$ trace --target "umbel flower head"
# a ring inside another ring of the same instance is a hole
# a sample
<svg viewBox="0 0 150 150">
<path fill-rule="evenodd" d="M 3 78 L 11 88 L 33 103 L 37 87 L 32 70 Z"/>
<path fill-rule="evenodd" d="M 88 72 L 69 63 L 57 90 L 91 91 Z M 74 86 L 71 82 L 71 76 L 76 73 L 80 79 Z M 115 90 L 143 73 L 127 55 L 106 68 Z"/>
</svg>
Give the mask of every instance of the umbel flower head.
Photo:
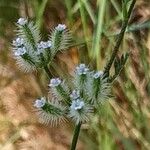
<svg viewBox="0 0 150 150">
<path fill-rule="evenodd" d="M 20 18 L 19 20 L 18 18 L 17 24 L 16 24 L 18 28 L 17 31 L 17 36 L 15 40 L 14 39 L 12 44 L 13 46 L 13 55 L 21 69 L 28 72 L 36 69 L 37 68 L 43 68 L 51 62 L 54 58 L 57 53 L 58 52 L 69 48 L 71 44 L 72 40 L 72 37 L 70 32 L 64 24 L 60 24 L 54 28 L 51 32 L 51 35 L 49 35 L 49 39 L 46 41 L 42 41 L 40 32 L 37 26 L 31 21 L 29 21 L 25 18 Z"/>
<path fill-rule="evenodd" d="M 80 123 L 85 123 L 89 121 L 91 117 L 98 108 L 99 110 L 99 105 L 101 105 L 103 101 L 108 100 L 111 96 L 111 86 L 107 78 L 104 77 L 103 71 L 90 71 L 90 70 L 85 64 L 81 64 L 76 67 L 74 76 L 73 78 L 71 88 L 67 83 L 67 82 L 59 78 L 54 78 L 50 80 L 49 87 L 53 97 L 51 97 L 55 99 L 55 104 L 54 106 L 54 102 L 47 102 L 44 98 L 38 99 L 36 100 L 34 106 L 40 111 L 38 111 L 42 118 L 48 120 L 45 122 L 50 122 L 54 125 L 54 122 L 59 122 L 60 120 L 64 120 L 64 118 L 69 119 L 70 119 L 77 124 Z"/>
</svg>

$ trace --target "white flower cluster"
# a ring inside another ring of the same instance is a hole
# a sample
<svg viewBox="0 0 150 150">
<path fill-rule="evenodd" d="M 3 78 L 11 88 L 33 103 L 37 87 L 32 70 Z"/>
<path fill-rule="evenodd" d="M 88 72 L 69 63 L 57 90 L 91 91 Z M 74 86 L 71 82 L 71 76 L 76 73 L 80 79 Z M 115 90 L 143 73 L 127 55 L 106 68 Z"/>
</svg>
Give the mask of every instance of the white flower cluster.
<svg viewBox="0 0 150 150">
<path fill-rule="evenodd" d="M 54 117 L 59 120 L 58 115 L 59 117 L 61 116 L 67 118 L 71 118 L 77 125 L 79 122 L 83 123 L 88 122 L 93 114 L 94 114 L 94 110 L 97 109 L 101 102 L 109 98 L 111 93 L 110 88 L 110 84 L 108 83 L 106 78 L 103 78 L 103 71 L 99 71 L 95 72 L 96 71 L 90 71 L 88 67 L 87 68 L 85 64 L 79 64 L 76 68 L 76 72 L 75 77 L 76 77 L 73 83 L 73 86 L 75 90 L 70 91 L 69 87 L 65 85 L 65 82 L 63 82 L 58 78 L 53 78 L 50 80 L 49 87 L 51 87 L 51 92 L 55 99 L 54 100 L 56 105 L 45 105 L 48 107 L 43 107 L 45 104 L 45 100 L 41 98 L 41 99 L 36 100 L 35 104 L 34 105 L 35 107 L 40 108 L 42 107 L 42 111 L 43 111 L 45 115 L 46 112 L 46 119 L 49 118 L 48 121 L 53 121 Z M 78 80 L 79 78 L 79 83 L 75 82 L 75 80 Z M 81 77 L 80 75 L 86 75 Z"/>
<path fill-rule="evenodd" d="M 83 108 L 85 104 L 83 100 L 81 99 L 76 99 L 78 100 L 73 100 L 71 106 L 69 107 L 73 110 L 79 110 Z"/>
<path fill-rule="evenodd" d="M 84 123 L 89 121 L 90 117 L 93 112 L 93 107 L 84 101 L 84 99 L 80 98 L 77 99 L 72 101 L 71 105 L 69 110 L 70 110 L 68 115 L 71 119 L 72 117 L 73 122 L 74 120 L 77 125 L 80 121 L 81 122 Z"/>
<path fill-rule="evenodd" d="M 27 19 L 23 18 L 19 18 L 17 22 L 18 24 L 22 26 L 26 24 L 27 24 L 28 20 L 27 22 Z"/>
<path fill-rule="evenodd" d="M 25 47 L 21 47 L 17 49 L 14 54 L 16 56 L 21 56 L 25 54 L 27 52 Z"/>
<path fill-rule="evenodd" d="M 22 46 L 24 42 L 23 38 L 18 37 L 18 38 L 15 39 L 17 40 L 13 40 L 13 45 L 17 47 L 18 47 Z"/>
<path fill-rule="evenodd" d="M 40 41 L 42 42 L 38 43 L 38 47 L 39 49 L 43 49 L 50 48 L 52 44 L 51 45 L 51 41 L 46 41 L 48 42 Z"/>
<path fill-rule="evenodd" d="M 37 53 L 40 54 L 44 52 L 43 50 L 49 48 L 51 48 L 51 44 L 52 46 L 51 41 L 48 40 L 47 42 L 41 41 L 42 42 L 38 43 L 37 48 Z"/>
<path fill-rule="evenodd" d="M 50 63 L 58 52 L 64 50 L 68 49 L 71 46 L 72 38 L 71 34 L 69 30 L 66 30 L 66 25 L 64 24 L 59 24 L 53 29 L 48 37 L 48 41 L 41 41 L 41 35 L 39 29 L 35 23 L 31 21 L 30 20 L 29 22 L 27 18 L 19 18 L 16 23 L 17 27 L 17 38 L 12 42 L 13 50 L 13 55 L 17 62 L 19 66 L 23 71 L 28 72 L 33 71 L 39 68 L 43 68 Z"/>
<path fill-rule="evenodd" d="M 58 24 L 58 26 L 54 28 L 58 31 L 64 31 L 66 29 L 66 25 L 64 24 Z"/>
<path fill-rule="evenodd" d="M 39 108 L 41 108 L 45 105 L 46 101 L 46 100 L 43 96 L 41 99 L 37 99 L 34 104 L 34 107 Z"/>
<path fill-rule="evenodd" d="M 80 64 L 80 65 L 76 67 L 76 73 L 79 75 L 84 75 L 88 73 L 89 69 L 90 68 L 87 68 L 85 64 Z"/>
<path fill-rule="evenodd" d="M 61 84 L 61 80 L 58 78 L 54 78 L 50 80 L 50 82 L 49 86 L 51 87 L 55 87 Z"/>
<path fill-rule="evenodd" d="M 73 100 L 70 107 L 72 110 L 78 110 L 82 109 L 84 105 L 84 101 L 81 99 L 80 98 L 80 91 L 76 90 L 73 90 L 71 94 L 70 93 L 70 98 Z"/>
</svg>

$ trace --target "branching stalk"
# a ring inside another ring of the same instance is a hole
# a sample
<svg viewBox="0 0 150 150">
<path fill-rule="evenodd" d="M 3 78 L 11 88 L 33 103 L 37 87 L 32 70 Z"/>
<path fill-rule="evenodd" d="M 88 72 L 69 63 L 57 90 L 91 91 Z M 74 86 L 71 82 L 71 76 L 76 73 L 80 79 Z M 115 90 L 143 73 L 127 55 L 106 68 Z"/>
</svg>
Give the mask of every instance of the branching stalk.
<svg viewBox="0 0 150 150">
<path fill-rule="evenodd" d="M 133 9 L 136 2 L 136 0 L 133 0 L 131 4 L 126 18 L 124 18 L 124 19 L 121 30 L 117 38 L 116 44 L 114 48 L 111 56 L 110 59 L 106 65 L 104 71 L 105 74 L 109 76 L 109 72 L 112 65 L 116 56 L 122 41 L 124 36 L 124 34 L 126 30 L 130 17 Z"/>
<path fill-rule="evenodd" d="M 53 75 L 52 74 L 48 68 L 47 64 L 45 67 L 44 65 L 44 69 L 49 79 L 51 79 Z"/>
</svg>

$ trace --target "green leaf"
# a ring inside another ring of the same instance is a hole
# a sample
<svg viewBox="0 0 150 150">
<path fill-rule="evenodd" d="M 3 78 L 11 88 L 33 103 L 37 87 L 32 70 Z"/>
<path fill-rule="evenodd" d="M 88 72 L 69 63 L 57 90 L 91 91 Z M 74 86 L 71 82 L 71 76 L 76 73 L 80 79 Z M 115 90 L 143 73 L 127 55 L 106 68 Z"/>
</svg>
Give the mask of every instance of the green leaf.
<svg viewBox="0 0 150 150">
<path fill-rule="evenodd" d="M 129 56 L 129 53 L 125 53 L 127 54 L 123 54 L 120 59 L 119 57 L 115 59 L 114 64 L 115 74 L 111 77 L 110 78 L 110 82 L 111 82 L 119 75 L 125 64 Z"/>
</svg>

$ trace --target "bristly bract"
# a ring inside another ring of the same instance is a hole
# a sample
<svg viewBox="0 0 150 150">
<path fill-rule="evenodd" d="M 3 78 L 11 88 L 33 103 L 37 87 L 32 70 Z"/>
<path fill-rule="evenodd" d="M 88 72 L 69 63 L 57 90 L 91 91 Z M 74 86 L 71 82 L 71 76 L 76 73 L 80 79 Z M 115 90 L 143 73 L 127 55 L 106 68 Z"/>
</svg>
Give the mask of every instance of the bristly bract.
<svg viewBox="0 0 150 150">
<path fill-rule="evenodd" d="M 56 98 L 55 99 L 55 108 L 53 104 L 54 103 L 47 104 L 49 103 L 46 103 L 45 99 L 41 98 L 40 101 L 36 100 L 34 105 L 39 111 L 40 117 L 40 118 L 47 119 L 44 121 L 48 122 L 52 122 L 50 123 L 55 124 L 55 122 L 59 122 L 62 118 L 69 119 L 70 119 L 77 124 L 80 123 L 84 123 L 88 122 L 95 112 L 103 102 L 111 97 L 111 85 L 108 81 L 108 79 L 104 77 L 103 71 L 90 71 L 90 70 L 85 64 L 81 64 L 76 67 L 74 76 L 72 78 L 72 85 L 70 88 L 66 81 L 64 81 L 61 79 L 57 77 L 58 78 L 52 78 L 50 81 L 49 86 L 49 90 L 52 94 L 52 99 Z M 41 107 L 39 110 L 39 105 Z M 56 106 L 58 105 L 59 107 Z"/>
<path fill-rule="evenodd" d="M 46 41 L 42 41 L 40 32 L 38 28 L 32 21 L 28 21 L 28 19 L 24 18 L 19 18 L 17 22 L 17 28 L 16 33 L 17 31 L 17 36 L 15 40 L 13 40 L 13 55 L 17 62 L 20 68 L 21 69 L 27 72 L 32 71 L 38 68 L 43 68 L 47 65 L 51 63 L 51 62 L 54 58 L 56 56 L 57 52 L 67 49 L 71 46 L 72 40 L 72 36 L 70 32 L 64 24 L 58 24 L 55 28 L 51 30 L 51 34 L 49 35 L 49 39 Z"/>
</svg>

